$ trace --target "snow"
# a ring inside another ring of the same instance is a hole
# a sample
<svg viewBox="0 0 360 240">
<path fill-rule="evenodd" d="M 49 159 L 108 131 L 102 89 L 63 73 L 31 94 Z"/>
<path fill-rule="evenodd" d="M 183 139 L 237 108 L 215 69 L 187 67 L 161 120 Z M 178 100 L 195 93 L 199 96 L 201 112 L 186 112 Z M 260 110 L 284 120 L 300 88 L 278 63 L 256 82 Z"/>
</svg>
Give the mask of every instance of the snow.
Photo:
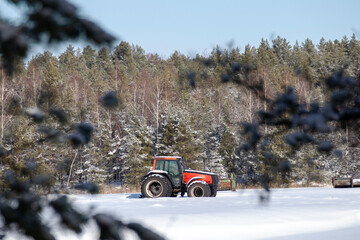
<svg viewBox="0 0 360 240">
<path fill-rule="evenodd" d="M 118 149 L 115 149 L 111 151 L 107 154 L 111 156 L 115 154 L 117 150 Z"/>
<path fill-rule="evenodd" d="M 335 239 L 360 239 L 360 188 L 347 188 L 343 189 L 325 188 L 295 188 L 291 189 L 272 189 L 270 201 L 266 204 L 262 204 L 258 201 L 261 190 L 239 190 L 235 192 L 227 191 L 219 192 L 216 198 L 191 198 L 185 197 L 149 199 L 139 199 L 139 194 L 80 195 L 72 195 L 71 199 L 78 208 L 83 210 L 95 207 L 92 211 L 108 213 L 126 222 L 137 222 L 153 229 L 168 239 L 262 239 L 267 240 L 278 239 L 282 240 L 291 239 L 324 239 L 328 240 Z M 89 227 L 87 232 L 78 239 L 94 239 L 96 233 L 93 227 Z M 58 239 L 72 239 L 67 235 L 61 234 Z M 137 239 L 133 234 L 127 234 L 132 239 Z"/>
<path fill-rule="evenodd" d="M 159 170 L 153 170 L 149 171 L 146 175 L 147 175 L 151 173 L 155 173 L 153 175 L 159 176 L 162 177 L 164 176 L 160 175 L 159 174 L 167 174 L 168 172 L 167 171 Z M 160 173 L 158 174 L 156 174 L 156 173 Z"/>
<path fill-rule="evenodd" d="M 185 172 L 194 173 L 198 173 L 210 175 L 216 175 L 216 174 L 209 172 L 203 171 L 199 171 L 190 169 L 186 169 Z"/>
</svg>

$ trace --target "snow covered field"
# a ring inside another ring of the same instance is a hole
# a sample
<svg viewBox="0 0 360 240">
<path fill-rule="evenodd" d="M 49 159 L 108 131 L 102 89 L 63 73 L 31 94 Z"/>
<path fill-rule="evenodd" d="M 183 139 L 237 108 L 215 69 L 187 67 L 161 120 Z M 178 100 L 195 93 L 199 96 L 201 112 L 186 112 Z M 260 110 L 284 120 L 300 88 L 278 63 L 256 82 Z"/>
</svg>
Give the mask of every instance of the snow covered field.
<svg viewBox="0 0 360 240">
<path fill-rule="evenodd" d="M 94 210 L 114 215 L 124 221 L 135 221 L 143 224 L 148 227 L 152 227 L 167 239 L 245 239 L 324 239 L 328 240 L 335 239 L 360 239 L 360 188 L 335 189 L 331 188 L 298 188 L 294 189 L 272 189 L 270 202 L 266 205 L 259 204 L 259 190 L 245 190 L 218 192 L 217 198 L 190 198 L 186 197 L 150 199 L 138 199 L 139 194 L 83 195 L 78 195 L 70 197 L 77 207 L 84 209 L 94 206 Z M 80 239 L 92 239 L 90 235 L 94 235 L 94 231 L 90 226 L 88 230 Z M 70 238 L 66 234 L 61 236 L 64 240 Z"/>
</svg>

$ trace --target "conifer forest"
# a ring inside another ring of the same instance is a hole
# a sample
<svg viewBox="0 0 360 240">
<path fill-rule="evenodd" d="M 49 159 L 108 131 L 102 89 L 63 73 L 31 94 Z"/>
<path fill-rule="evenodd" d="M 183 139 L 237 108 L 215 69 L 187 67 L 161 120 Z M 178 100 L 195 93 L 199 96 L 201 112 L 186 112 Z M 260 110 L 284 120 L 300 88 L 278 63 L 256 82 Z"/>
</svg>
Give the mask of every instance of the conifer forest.
<svg viewBox="0 0 360 240">
<path fill-rule="evenodd" d="M 331 95 L 331 79 L 343 79 L 348 83 L 360 81 L 360 44 L 355 35 L 332 41 L 323 39 L 316 43 L 309 39 L 291 45 L 285 38 L 277 37 L 271 40 L 262 39 L 257 47 L 248 45 L 244 49 L 215 47 L 209 54 L 190 56 L 177 52 L 166 58 L 153 53 L 146 53 L 142 48 L 123 41 L 112 47 L 94 48 L 89 45 L 81 49 L 69 45 L 66 50 L 57 56 L 48 50 L 27 60 L 16 59 L 12 76 L 7 74 L 5 68 L 0 69 L 0 101 L 1 111 L 0 128 L 1 154 L 7 156 L 1 158 L 1 175 L 10 170 L 21 173 L 25 166 L 37 164 L 37 176 L 50 176 L 49 187 L 64 188 L 81 183 L 93 182 L 101 185 L 140 186 L 142 178 L 151 168 L 152 158 L 157 155 L 178 155 L 183 157 L 186 168 L 215 172 L 221 177 L 228 177 L 231 173 L 235 174 L 238 184 L 255 185 L 260 183 L 265 173 L 276 184 L 300 184 L 304 186 L 313 183 L 330 184 L 332 176 L 351 176 L 360 172 L 358 125 L 351 120 L 330 122 L 323 125 L 321 119 L 314 118 L 313 126 L 322 133 L 314 132 L 312 136 L 299 135 L 291 128 L 286 126 L 295 122 L 271 123 L 270 111 L 283 91 L 294 97 L 308 113 L 323 111 L 331 115 L 333 109 L 327 109 L 326 103 L 346 100 L 351 97 L 359 105 L 359 98 L 346 90 L 339 90 L 338 95 Z M 93 126 L 91 140 L 81 138 L 77 133 L 80 122 L 85 129 L 88 123 Z M 255 122 L 261 123 L 252 135 L 251 128 Z M 260 136 L 265 140 L 260 143 L 255 139 Z M 319 144 L 314 144 L 314 136 Z M 279 168 L 286 171 L 273 171 Z"/>
</svg>

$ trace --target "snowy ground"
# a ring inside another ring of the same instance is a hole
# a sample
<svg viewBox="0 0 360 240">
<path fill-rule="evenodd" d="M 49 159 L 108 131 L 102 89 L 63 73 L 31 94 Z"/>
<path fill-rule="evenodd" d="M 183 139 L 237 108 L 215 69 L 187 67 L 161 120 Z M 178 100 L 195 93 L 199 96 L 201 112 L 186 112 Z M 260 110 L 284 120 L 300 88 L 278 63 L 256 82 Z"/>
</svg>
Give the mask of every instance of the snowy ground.
<svg viewBox="0 0 360 240">
<path fill-rule="evenodd" d="M 335 239 L 360 239 L 360 188 L 335 189 L 331 188 L 299 188 L 295 189 L 272 189 L 270 202 L 266 205 L 259 204 L 259 190 L 244 190 L 219 192 L 217 198 L 190 198 L 186 197 L 150 199 L 138 199 L 139 194 L 83 195 L 71 196 L 72 201 L 83 210 L 93 206 L 93 210 L 112 214 L 124 221 L 135 221 L 143 224 L 148 227 L 152 227 L 167 239 L 264 239 L 268 240 L 273 239 L 324 239 L 328 240 Z M 79 239 L 91 239 L 94 235 L 94 229 L 89 227 L 88 231 Z M 68 235 L 61 234 L 60 238 L 69 239 Z"/>
</svg>

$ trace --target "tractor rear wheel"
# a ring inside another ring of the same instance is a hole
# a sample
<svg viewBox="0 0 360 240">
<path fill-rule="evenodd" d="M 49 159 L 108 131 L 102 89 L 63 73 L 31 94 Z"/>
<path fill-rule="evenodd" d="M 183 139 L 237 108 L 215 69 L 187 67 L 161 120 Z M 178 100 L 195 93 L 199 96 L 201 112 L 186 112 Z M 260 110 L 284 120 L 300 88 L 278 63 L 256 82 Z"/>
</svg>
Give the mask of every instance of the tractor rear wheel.
<svg viewBox="0 0 360 240">
<path fill-rule="evenodd" d="M 146 177 L 142 183 L 141 188 L 141 192 L 143 197 L 150 198 L 164 197 L 168 197 L 171 189 L 171 185 L 168 179 L 167 180 L 164 176 L 158 175 L 151 175 L 147 177 Z"/>
<path fill-rule="evenodd" d="M 192 182 L 188 188 L 187 192 L 189 197 L 209 197 L 211 192 L 209 185 L 205 182 Z"/>
</svg>

